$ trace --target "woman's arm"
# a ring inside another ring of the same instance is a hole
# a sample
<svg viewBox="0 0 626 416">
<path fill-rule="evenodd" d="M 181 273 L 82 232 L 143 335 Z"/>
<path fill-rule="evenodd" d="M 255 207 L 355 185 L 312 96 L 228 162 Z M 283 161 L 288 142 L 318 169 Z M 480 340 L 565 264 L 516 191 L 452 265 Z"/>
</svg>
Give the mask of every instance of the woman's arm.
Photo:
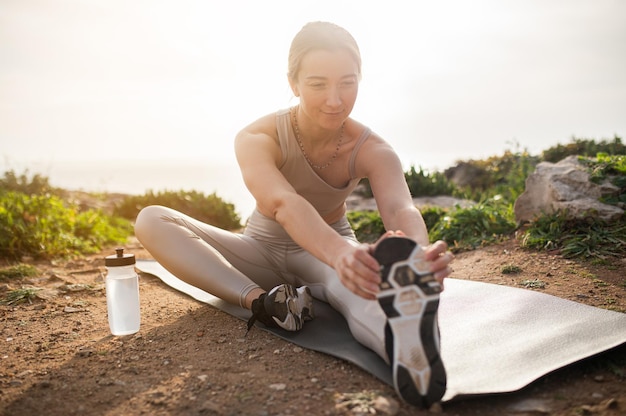
<svg viewBox="0 0 626 416">
<path fill-rule="evenodd" d="M 237 136 L 235 142 L 235 150 L 244 181 L 255 199 L 259 210 L 262 214 L 274 219 L 283 226 L 294 241 L 317 258 L 335 269 L 344 285 L 357 294 L 369 299 L 374 299 L 380 280 L 378 263 L 369 253 L 370 247 L 366 245 L 355 247 L 343 238 L 325 222 L 312 205 L 297 193 L 280 172 L 278 166 L 282 156 L 276 135 L 275 114 L 263 118 L 243 129 Z"/>
<path fill-rule="evenodd" d="M 426 259 L 431 261 L 431 270 L 440 282 L 452 272 L 449 264 L 454 258 L 446 243 L 442 241 L 438 241 L 430 245 L 427 228 L 420 211 L 416 208 L 406 182 L 400 159 L 390 145 L 377 136 L 372 136 L 360 151 L 357 163 L 357 170 L 368 178 L 379 211 L 385 228 L 391 232 L 405 235 L 426 248 Z"/>
</svg>

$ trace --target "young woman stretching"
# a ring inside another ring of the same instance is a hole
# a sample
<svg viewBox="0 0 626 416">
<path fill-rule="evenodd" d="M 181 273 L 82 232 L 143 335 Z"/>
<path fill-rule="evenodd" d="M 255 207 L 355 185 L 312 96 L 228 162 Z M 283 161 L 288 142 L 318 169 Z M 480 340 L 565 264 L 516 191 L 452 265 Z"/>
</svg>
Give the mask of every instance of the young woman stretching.
<svg viewBox="0 0 626 416">
<path fill-rule="evenodd" d="M 300 104 L 262 117 L 241 130 L 235 139 L 235 151 L 245 183 L 256 200 L 256 206 L 242 234 L 222 230 L 165 207 L 153 206 L 144 208 L 138 216 L 135 227 L 137 237 L 154 258 L 177 277 L 224 300 L 252 310 L 249 329 L 255 321 L 293 331 L 302 329 L 304 321 L 314 318 L 311 296 L 327 302 L 344 316 L 355 339 L 374 351 L 391 365 L 396 390 L 402 399 L 415 405 L 428 406 L 443 397 L 447 377 L 439 355 L 439 333 L 437 325 L 437 307 L 444 280 L 451 272 L 449 265 L 453 258 L 444 242 L 429 243 L 426 226 L 410 195 L 399 158 L 390 145 L 364 125 L 350 117 L 357 95 L 361 74 L 361 56 L 355 40 L 345 29 L 328 22 L 312 22 L 304 26 L 292 41 L 288 62 L 288 82 Z M 387 233 L 375 244 L 359 244 L 346 217 L 346 200 L 363 177 L 368 179 Z"/>
</svg>

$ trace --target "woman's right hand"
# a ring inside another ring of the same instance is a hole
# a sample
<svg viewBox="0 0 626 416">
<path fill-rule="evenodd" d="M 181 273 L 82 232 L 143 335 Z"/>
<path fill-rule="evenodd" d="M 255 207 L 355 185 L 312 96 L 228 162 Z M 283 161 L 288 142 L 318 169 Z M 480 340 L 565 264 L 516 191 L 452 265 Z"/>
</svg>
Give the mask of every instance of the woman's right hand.
<svg viewBox="0 0 626 416">
<path fill-rule="evenodd" d="M 335 258 L 335 262 L 333 266 L 337 273 L 342 284 L 354 293 L 366 299 L 372 300 L 376 300 L 376 295 L 380 290 L 379 286 L 381 282 L 380 272 L 380 265 L 372 255 L 375 245 L 371 244 L 361 244 L 357 246 L 348 245 L 345 250 L 339 253 Z"/>
</svg>

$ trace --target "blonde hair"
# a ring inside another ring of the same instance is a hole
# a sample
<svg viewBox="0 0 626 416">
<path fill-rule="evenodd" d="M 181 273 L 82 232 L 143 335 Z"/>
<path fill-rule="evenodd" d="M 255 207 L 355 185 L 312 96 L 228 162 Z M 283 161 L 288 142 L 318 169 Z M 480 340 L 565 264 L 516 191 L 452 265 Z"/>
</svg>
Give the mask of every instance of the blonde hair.
<svg viewBox="0 0 626 416">
<path fill-rule="evenodd" d="M 309 52 L 317 50 L 335 51 L 343 49 L 351 54 L 357 66 L 359 80 L 361 77 L 361 55 L 357 44 L 355 40 L 349 32 L 343 28 L 333 23 L 325 22 L 310 22 L 303 26 L 293 39 L 290 47 L 288 59 L 288 77 L 292 80 L 297 81 L 298 74 L 300 69 L 302 60 Z"/>
</svg>

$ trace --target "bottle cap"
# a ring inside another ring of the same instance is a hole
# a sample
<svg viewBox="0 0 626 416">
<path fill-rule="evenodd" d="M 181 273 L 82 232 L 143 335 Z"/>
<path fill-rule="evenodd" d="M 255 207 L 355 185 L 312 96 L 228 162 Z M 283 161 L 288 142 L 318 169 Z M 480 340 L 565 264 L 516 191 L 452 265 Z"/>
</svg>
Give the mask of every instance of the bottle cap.
<svg viewBox="0 0 626 416">
<path fill-rule="evenodd" d="M 133 265 L 136 263 L 134 254 L 123 254 L 123 248 L 116 248 L 116 254 L 105 257 L 105 267 L 113 267 Z"/>
</svg>

